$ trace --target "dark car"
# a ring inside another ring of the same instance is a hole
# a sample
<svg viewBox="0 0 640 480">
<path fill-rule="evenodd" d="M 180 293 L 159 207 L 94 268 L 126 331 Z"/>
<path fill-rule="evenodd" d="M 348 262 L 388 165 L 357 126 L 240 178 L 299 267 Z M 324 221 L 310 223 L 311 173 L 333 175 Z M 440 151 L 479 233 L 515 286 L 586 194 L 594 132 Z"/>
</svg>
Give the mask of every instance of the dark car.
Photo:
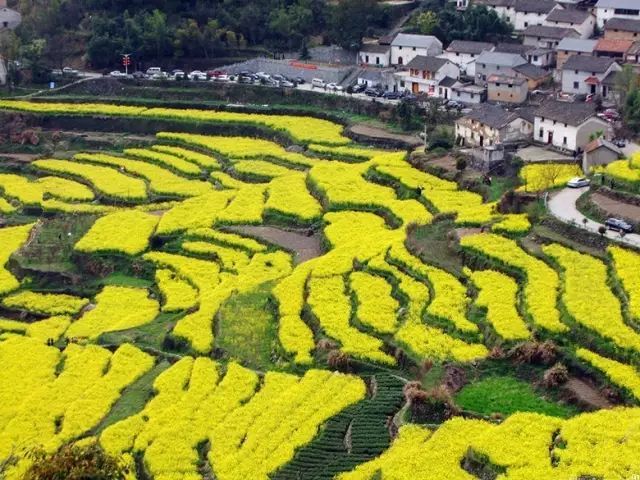
<svg viewBox="0 0 640 480">
<path fill-rule="evenodd" d="M 608 218 L 605 222 L 606 227 L 610 230 L 623 232 L 626 233 L 632 233 L 634 229 L 633 226 L 623 220 L 616 218 Z"/>
<path fill-rule="evenodd" d="M 366 95 L 372 97 L 380 97 L 382 94 L 382 92 L 376 89 L 372 88 L 366 88 L 364 92 L 365 94 Z"/>
<path fill-rule="evenodd" d="M 295 79 L 295 83 L 300 84 L 305 84 L 305 82 L 304 78 L 300 77 L 296 77 Z"/>
<path fill-rule="evenodd" d="M 397 100 L 401 98 L 402 98 L 402 93 L 398 92 L 390 91 L 382 93 L 382 98 L 389 100 Z"/>
<path fill-rule="evenodd" d="M 352 88 L 352 92 L 355 93 L 360 93 L 364 92 L 367 88 L 366 84 L 364 83 L 360 84 L 355 84 Z"/>
</svg>

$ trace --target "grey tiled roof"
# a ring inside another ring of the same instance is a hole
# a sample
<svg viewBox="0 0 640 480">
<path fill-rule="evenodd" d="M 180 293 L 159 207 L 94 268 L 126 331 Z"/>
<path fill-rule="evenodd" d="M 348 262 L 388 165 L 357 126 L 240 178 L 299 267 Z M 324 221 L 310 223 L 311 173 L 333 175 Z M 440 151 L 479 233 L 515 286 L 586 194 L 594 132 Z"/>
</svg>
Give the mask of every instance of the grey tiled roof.
<svg viewBox="0 0 640 480">
<path fill-rule="evenodd" d="M 602 73 L 608 70 L 615 60 L 605 57 L 598 57 L 579 55 L 571 55 L 563 66 L 563 70 L 574 70 L 588 72 Z"/>
<path fill-rule="evenodd" d="M 560 51 L 565 51 L 585 53 L 593 53 L 597 44 L 597 40 L 588 39 L 570 38 L 563 38 L 559 43 L 555 50 Z"/>
<path fill-rule="evenodd" d="M 496 83 L 501 83 L 514 85 L 518 85 L 518 86 L 526 84 L 527 80 L 523 78 L 514 77 L 505 75 L 490 75 L 487 80 L 488 84 Z"/>
<path fill-rule="evenodd" d="M 599 0 L 595 7 L 600 8 L 611 8 L 632 9 L 639 9 L 638 0 Z"/>
<path fill-rule="evenodd" d="M 527 63 L 525 59 L 521 56 L 516 54 L 509 53 L 495 52 L 488 52 L 484 51 L 476 60 L 476 64 L 487 64 L 505 66 L 513 67 L 522 64 Z"/>
<path fill-rule="evenodd" d="M 629 32 L 640 33 L 640 20 L 629 19 L 625 18 L 615 17 L 608 20 L 605 25 L 605 30 L 619 30 Z"/>
<path fill-rule="evenodd" d="M 595 116 L 595 107 L 592 103 L 578 102 L 572 103 L 553 100 L 549 100 L 535 110 L 535 116 L 553 120 L 575 126 L 580 125 L 590 118 Z"/>
<path fill-rule="evenodd" d="M 405 66 L 410 69 L 421 70 L 434 72 L 440 69 L 444 65 L 449 61 L 447 59 L 431 56 L 416 56 Z"/>
<path fill-rule="evenodd" d="M 493 49 L 494 45 L 492 43 L 484 42 L 469 41 L 459 40 L 455 40 L 445 49 L 450 52 L 464 53 L 471 54 L 479 54 L 484 51 Z"/>
<path fill-rule="evenodd" d="M 518 43 L 499 43 L 496 47 L 494 51 L 497 52 L 518 54 L 523 56 L 529 51 L 537 47 L 530 45 L 525 45 Z"/>
<path fill-rule="evenodd" d="M 519 12 L 540 13 L 548 13 L 556 6 L 556 2 L 553 0 L 516 0 L 515 5 L 515 10 Z"/>
<path fill-rule="evenodd" d="M 399 33 L 394 39 L 391 43 L 392 46 L 401 46 L 423 48 L 428 48 L 435 45 L 442 47 L 442 43 L 434 36 L 428 35 L 419 35 Z"/>
<path fill-rule="evenodd" d="M 529 25 L 524 32 L 524 36 L 528 36 L 554 39 L 561 40 L 568 37 L 578 37 L 579 35 L 577 31 L 571 28 L 537 25 Z"/>
<path fill-rule="evenodd" d="M 550 12 L 546 19 L 547 21 L 554 22 L 581 24 L 587 20 L 591 14 L 588 12 L 583 10 L 571 9 L 556 8 Z"/>
<path fill-rule="evenodd" d="M 550 73 L 546 70 L 542 68 L 532 64 L 527 63 L 527 64 L 520 65 L 515 67 L 514 70 L 519 73 L 523 75 L 524 77 L 533 79 L 538 80 L 547 77 Z"/>
<path fill-rule="evenodd" d="M 510 112 L 499 106 L 485 103 L 474 107 L 470 113 L 461 118 L 474 120 L 489 127 L 499 129 L 505 126 L 511 122 L 519 118 L 522 118 L 528 121 L 531 115 L 526 113 L 524 108 L 511 112 Z"/>
<path fill-rule="evenodd" d="M 360 49 L 361 52 L 370 53 L 380 53 L 378 54 L 387 53 L 390 51 L 390 46 L 386 45 L 372 44 L 363 44 Z"/>
<path fill-rule="evenodd" d="M 442 79 L 439 83 L 439 86 L 448 87 L 453 87 L 457 82 L 457 80 L 453 78 L 446 76 L 446 77 Z"/>
</svg>

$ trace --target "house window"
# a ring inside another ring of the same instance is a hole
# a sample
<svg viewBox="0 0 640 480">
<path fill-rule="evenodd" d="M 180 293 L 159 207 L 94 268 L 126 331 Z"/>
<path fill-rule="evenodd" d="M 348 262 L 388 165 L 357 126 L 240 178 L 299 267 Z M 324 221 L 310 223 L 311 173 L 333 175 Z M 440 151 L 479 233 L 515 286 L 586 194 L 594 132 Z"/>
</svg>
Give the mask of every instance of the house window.
<svg viewBox="0 0 640 480">
<path fill-rule="evenodd" d="M 400 85 L 403 89 L 405 87 L 405 83 L 406 82 L 402 81 L 401 80 Z"/>
<path fill-rule="evenodd" d="M 576 70 L 573 72 L 577 75 L 579 72 L 580 71 Z"/>
<path fill-rule="evenodd" d="M 459 57 L 460 55 L 460 53 L 458 52 L 456 52 L 456 56 Z"/>
<path fill-rule="evenodd" d="M 541 140 L 544 136 L 544 130 L 545 129 L 541 128 L 539 130 L 539 138 L 541 138 Z"/>
<path fill-rule="evenodd" d="M 365 63 L 369 63 L 369 57 L 367 54 L 365 57 Z"/>
<path fill-rule="evenodd" d="M 376 57 L 376 65 L 379 65 L 380 63 L 380 58 L 378 57 Z"/>
<path fill-rule="evenodd" d="M 578 88 L 579 90 L 579 82 L 575 81 L 574 83 L 573 81 L 573 88 L 577 90 Z"/>
<path fill-rule="evenodd" d="M 500 70 L 500 66 L 498 64 L 496 67 L 497 70 Z"/>
<path fill-rule="evenodd" d="M 524 22 L 524 26 L 525 28 L 528 27 L 528 22 Z"/>
<path fill-rule="evenodd" d="M 565 137 L 567 136 L 563 137 L 563 145 L 567 145 L 567 137 Z"/>
<path fill-rule="evenodd" d="M 537 62 L 539 57 L 536 55 L 537 56 L 533 56 L 533 61 L 536 62 Z"/>
<path fill-rule="evenodd" d="M 416 47 L 413 47 L 413 51 L 416 51 Z"/>
<path fill-rule="evenodd" d="M 470 95 L 471 99 L 474 99 L 475 95 L 476 94 L 472 93 Z"/>
</svg>

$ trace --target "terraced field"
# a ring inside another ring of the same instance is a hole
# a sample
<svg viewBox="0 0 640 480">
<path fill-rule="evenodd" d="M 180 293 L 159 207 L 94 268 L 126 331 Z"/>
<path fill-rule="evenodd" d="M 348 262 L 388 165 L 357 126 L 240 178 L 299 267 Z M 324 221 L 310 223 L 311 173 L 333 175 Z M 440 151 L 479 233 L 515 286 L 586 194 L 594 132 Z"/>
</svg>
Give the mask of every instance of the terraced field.
<svg viewBox="0 0 640 480">
<path fill-rule="evenodd" d="M 18 480 L 30 466 L 29 448 L 40 445 L 50 453 L 71 442 L 94 442 L 129 465 L 131 478 L 162 480 L 232 479 L 472 479 L 490 471 L 502 479 L 629 478 L 640 474 L 640 354 L 638 252 L 612 247 L 600 258 L 542 238 L 534 249 L 527 235 L 532 226 L 526 214 L 503 214 L 479 195 L 410 165 L 406 152 L 375 149 L 351 143 L 338 124 L 317 118 L 93 104 L 0 101 L 0 109 L 44 116 L 165 119 L 193 124 L 254 125 L 287 138 L 288 145 L 266 138 L 160 131 L 153 146 L 106 152 L 89 151 L 62 158 L 42 158 L 20 167 L 0 166 L 0 308 L 0 459 L 13 459 L 5 475 Z M 529 411 L 490 416 L 451 408 L 436 422 L 429 408 L 460 388 L 437 394 L 428 391 L 433 378 L 444 381 L 456 370 L 472 377 L 493 361 L 509 374 L 522 376 L 522 363 L 507 355 L 547 341 L 555 343 L 554 361 L 542 368 L 534 359 L 526 375 L 541 377 L 534 390 L 550 402 L 564 402 L 544 370 L 556 361 L 616 393 L 616 409 L 580 413 L 563 418 Z M 299 263 L 287 247 L 236 232 L 250 225 L 319 233 L 323 239 L 323 254 Z M 407 241 L 416 229 L 429 229 L 445 222 L 452 224 L 448 252 L 465 265 L 460 271 L 447 270 L 410 251 Z M 455 241 L 455 228 L 483 227 Z"/>
</svg>

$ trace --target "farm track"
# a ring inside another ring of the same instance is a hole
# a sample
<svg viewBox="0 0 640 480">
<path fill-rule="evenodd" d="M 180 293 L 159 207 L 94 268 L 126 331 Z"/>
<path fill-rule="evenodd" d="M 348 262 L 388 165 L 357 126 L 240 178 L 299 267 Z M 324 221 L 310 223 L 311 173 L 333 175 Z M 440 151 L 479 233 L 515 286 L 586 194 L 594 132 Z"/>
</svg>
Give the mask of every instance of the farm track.
<svg viewBox="0 0 640 480">
<path fill-rule="evenodd" d="M 298 264 L 320 256 L 324 253 L 322 247 L 320 235 L 316 233 L 310 236 L 305 234 L 268 226 L 240 226 L 236 227 L 230 227 L 229 230 L 240 234 L 247 235 L 259 238 L 282 247 L 295 253 L 295 262 Z"/>
</svg>

